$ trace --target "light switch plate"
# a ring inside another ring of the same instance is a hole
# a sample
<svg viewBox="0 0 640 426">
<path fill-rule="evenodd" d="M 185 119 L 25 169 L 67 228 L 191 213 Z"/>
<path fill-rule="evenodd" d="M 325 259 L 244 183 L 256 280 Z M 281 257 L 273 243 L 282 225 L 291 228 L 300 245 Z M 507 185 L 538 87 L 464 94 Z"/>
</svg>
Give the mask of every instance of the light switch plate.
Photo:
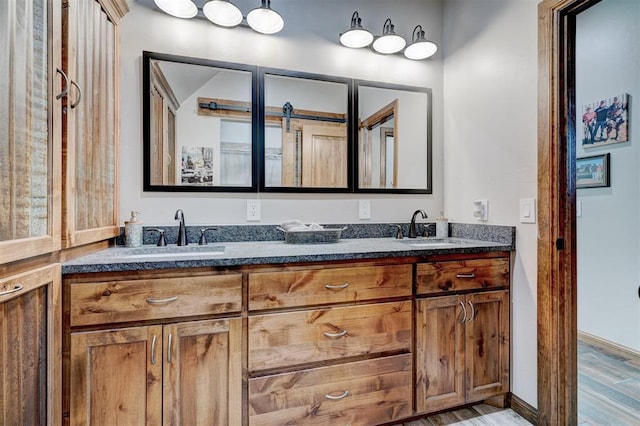
<svg viewBox="0 0 640 426">
<path fill-rule="evenodd" d="M 521 223 L 536 223 L 536 198 L 527 198 L 525 199 L 520 199 L 520 206 L 519 210 L 520 214 L 519 213 Z"/>
<path fill-rule="evenodd" d="M 370 200 L 359 200 L 359 219 L 371 219 L 371 209 Z"/>
</svg>

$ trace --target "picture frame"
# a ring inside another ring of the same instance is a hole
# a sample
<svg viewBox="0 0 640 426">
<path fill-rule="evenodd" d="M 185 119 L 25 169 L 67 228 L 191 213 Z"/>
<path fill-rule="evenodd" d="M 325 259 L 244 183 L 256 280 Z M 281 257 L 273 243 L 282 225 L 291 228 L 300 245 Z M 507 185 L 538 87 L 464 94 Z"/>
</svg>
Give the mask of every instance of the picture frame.
<svg viewBox="0 0 640 426">
<path fill-rule="evenodd" d="M 581 144 L 582 148 L 591 148 L 596 147 L 629 141 L 630 120 L 629 109 L 629 101 L 630 95 L 623 93 L 603 98 L 583 105 L 581 118 L 582 124 L 582 135 Z"/>
<path fill-rule="evenodd" d="M 576 188 L 578 189 L 587 188 L 610 187 L 610 153 L 605 153 L 605 154 L 576 158 Z"/>
</svg>

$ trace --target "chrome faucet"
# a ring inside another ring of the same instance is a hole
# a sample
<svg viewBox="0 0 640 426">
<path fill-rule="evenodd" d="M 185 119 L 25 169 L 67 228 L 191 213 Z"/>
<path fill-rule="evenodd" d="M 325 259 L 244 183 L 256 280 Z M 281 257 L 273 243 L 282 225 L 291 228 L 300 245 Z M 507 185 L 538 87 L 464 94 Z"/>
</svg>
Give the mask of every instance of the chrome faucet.
<svg viewBox="0 0 640 426">
<path fill-rule="evenodd" d="M 416 216 L 421 213 L 422 218 L 425 219 L 427 218 L 427 214 L 421 209 L 418 209 L 413 213 L 409 229 L 409 233 L 408 237 L 411 238 L 416 238 L 418 233 L 417 232 L 416 220 Z"/>
<path fill-rule="evenodd" d="M 185 246 L 188 244 L 184 216 L 182 209 L 178 209 L 175 214 L 174 219 L 180 221 L 178 234 L 177 245 L 180 246 Z"/>
</svg>

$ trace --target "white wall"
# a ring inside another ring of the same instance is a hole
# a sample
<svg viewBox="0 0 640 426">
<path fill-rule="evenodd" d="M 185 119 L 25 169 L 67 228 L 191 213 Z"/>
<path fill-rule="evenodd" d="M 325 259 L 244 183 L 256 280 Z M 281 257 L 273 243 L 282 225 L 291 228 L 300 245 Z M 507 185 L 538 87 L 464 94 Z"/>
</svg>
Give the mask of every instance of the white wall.
<svg viewBox="0 0 640 426">
<path fill-rule="evenodd" d="M 245 28 L 226 29 L 217 27 L 205 20 L 183 20 L 171 17 L 145 6 L 153 2 L 141 0 L 145 3 L 129 2 L 131 11 L 122 21 L 121 41 L 122 96 L 121 137 L 121 218 L 130 210 L 140 211 L 145 225 L 174 224 L 173 218 L 176 207 L 184 209 L 188 224 L 246 224 L 246 198 L 261 198 L 263 224 L 274 224 L 290 218 L 327 223 L 359 223 L 357 199 L 371 199 L 372 219 L 367 222 L 408 221 L 414 209 L 422 208 L 434 219 L 443 206 L 442 149 L 442 126 L 434 126 L 433 141 L 433 195 L 278 194 L 228 194 L 222 193 L 200 194 L 154 193 L 142 191 L 142 65 L 141 52 L 145 50 L 330 75 L 432 88 L 434 97 L 433 123 L 442 123 L 442 58 L 440 53 L 425 61 L 411 61 L 400 56 L 385 56 L 374 54 L 367 49 L 355 50 L 342 47 L 338 42 L 338 34 L 348 28 L 353 11 L 358 10 L 364 26 L 380 34 L 384 20 L 391 16 L 397 32 L 409 39 L 414 26 L 421 24 L 429 37 L 441 47 L 442 43 L 443 9 L 442 0 L 404 0 L 391 2 L 380 0 L 360 0 L 352 1 L 330 0 L 316 1 L 280 0 L 272 6 L 284 16 L 285 29 L 276 36 L 261 35 Z M 238 2 L 246 15 L 245 2 Z"/>
<path fill-rule="evenodd" d="M 640 351 L 640 301 L 637 293 L 640 282 L 639 260 L 640 256 L 640 227 L 638 219 L 640 211 L 640 147 L 634 137 L 640 118 L 640 109 L 635 104 L 640 95 L 640 3 L 636 0 L 604 0 L 579 15 L 577 19 L 576 62 L 576 96 L 578 132 L 577 157 L 611 153 L 611 186 L 606 188 L 577 189 L 577 201 L 582 204 L 582 214 L 577 220 L 578 326 L 580 330 L 633 349 Z M 630 138 L 627 142 L 583 149 L 581 145 L 582 133 L 581 124 L 582 106 L 621 93 L 631 94 L 630 121 Z"/>
<path fill-rule="evenodd" d="M 536 303 L 537 233 L 536 224 L 519 224 L 519 198 L 536 197 L 537 189 L 537 0 L 447 0 L 445 4 L 444 135 L 444 159 L 445 213 L 452 221 L 473 223 L 472 204 L 474 199 L 485 198 L 489 200 L 489 223 L 517 226 L 517 243 L 512 286 L 512 392 L 533 406 L 537 406 L 537 338 Z"/>
</svg>

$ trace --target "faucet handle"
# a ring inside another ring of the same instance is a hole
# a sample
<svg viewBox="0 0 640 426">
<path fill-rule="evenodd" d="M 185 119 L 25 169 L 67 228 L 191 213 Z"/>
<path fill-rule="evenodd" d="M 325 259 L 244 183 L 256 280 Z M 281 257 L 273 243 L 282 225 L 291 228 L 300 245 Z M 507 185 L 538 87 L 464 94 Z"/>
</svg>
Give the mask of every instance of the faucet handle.
<svg viewBox="0 0 640 426">
<path fill-rule="evenodd" d="M 160 228 L 147 228 L 146 231 L 151 231 L 158 232 L 159 234 L 159 239 L 157 243 L 157 246 L 161 246 L 162 247 L 168 245 L 166 244 L 165 235 L 165 230 Z"/>
<path fill-rule="evenodd" d="M 205 235 L 206 231 L 213 230 L 217 230 L 217 227 L 206 227 L 208 228 L 203 228 L 199 231 L 201 232 L 200 237 L 198 244 L 201 245 L 206 245 L 207 243 Z"/>
<path fill-rule="evenodd" d="M 397 225 L 391 225 L 396 227 L 396 233 L 395 238 L 398 239 L 402 239 L 404 238 L 402 230 L 402 227 L 403 226 L 395 224 Z"/>
</svg>

